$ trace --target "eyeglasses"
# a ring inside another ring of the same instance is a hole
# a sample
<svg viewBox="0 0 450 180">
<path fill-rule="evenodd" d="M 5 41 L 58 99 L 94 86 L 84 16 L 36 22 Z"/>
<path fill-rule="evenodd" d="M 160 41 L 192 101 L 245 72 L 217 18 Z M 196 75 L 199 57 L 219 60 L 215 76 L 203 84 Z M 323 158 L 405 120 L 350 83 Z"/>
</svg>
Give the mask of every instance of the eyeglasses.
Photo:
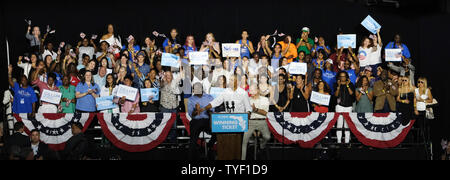
<svg viewBox="0 0 450 180">
<path fill-rule="evenodd" d="M 403 82 L 407 82 L 409 81 L 405 79 L 403 80 L 401 81 Z"/>
<path fill-rule="evenodd" d="M 419 84 L 424 84 L 424 82 L 422 81 L 418 81 Z"/>
</svg>

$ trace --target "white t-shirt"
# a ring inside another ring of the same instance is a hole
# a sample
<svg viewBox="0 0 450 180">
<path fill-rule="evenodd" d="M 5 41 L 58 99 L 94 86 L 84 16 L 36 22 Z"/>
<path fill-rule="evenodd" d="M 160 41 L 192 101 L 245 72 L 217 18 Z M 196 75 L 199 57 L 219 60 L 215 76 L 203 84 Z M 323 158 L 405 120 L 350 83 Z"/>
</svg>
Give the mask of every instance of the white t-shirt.
<svg viewBox="0 0 450 180">
<path fill-rule="evenodd" d="M 79 52 L 78 56 L 79 56 L 78 60 L 78 64 L 82 64 L 82 58 L 83 54 L 87 54 L 90 58 L 91 59 L 93 59 L 93 56 L 95 52 L 95 49 L 94 48 L 90 46 L 86 47 L 81 46 L 80 48 L 79 46 Z"/>
<path fill-rule="evenodd" d="M 263 110 L 267 112 L 269 112 L 269 99 L 266 97 L 261 96 L 257 99 L 250 98 L 250 105 L 255 105 L 256 108 Z M 266 118 L 266 116 L 255 113 L 251 113 L 251 115 L 250 119 L 261 119 Z"/>
<path fill-rule="evenodd" d="M 377 45 L 377 50 L 373 52 L 373 48 L 367 48 L 360 47 L 358 52 L 358 56 L 360 63 L 360 67 L 364 67 L 366 66 L 373 65 L 381 63 L 381 53 L 382 47 L 379 45 Z"/>
<path fill-rule="evenodd" d="M 252 111 L 252 107 L 251 107 L 249 98 L 247 92 L 241 88 L 237 88 L 234 92 L 231 88 L 227 88 L 222 94 L 213 100 L 210 104 L 211 104 L 213 108 L 217 107 L 224 103 L 225 107 L 225 108 L 229 107 L 230 108 L 232 113 L 245 113 L 250 112 Z"/>
</svg>

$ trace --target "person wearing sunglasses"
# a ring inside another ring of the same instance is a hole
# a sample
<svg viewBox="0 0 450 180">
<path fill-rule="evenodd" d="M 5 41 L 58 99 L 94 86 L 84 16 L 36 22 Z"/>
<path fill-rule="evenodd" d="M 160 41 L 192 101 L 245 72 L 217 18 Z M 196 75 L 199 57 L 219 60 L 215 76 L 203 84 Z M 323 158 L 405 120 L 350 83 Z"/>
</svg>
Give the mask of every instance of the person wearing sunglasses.
<svg viewBox="0 0 450 180">
<path fill-rule="evenodd" d="M 408 77 L 404 76 L 401 76 L 400 79 L 399 88 L 399 92 L 396 99 L 398 103 L 398 112 L 401 112 L 403 117 L 402 120 L 402 125 L 407 126 L 411 119 L 413 119 L 414 103 L 415 98 L 414 95 L 414 87 Z"/>
<path fill-rule="evenodd" d="M 427 104 L 433 103 L 433 96 L 432 96 L 430 88 L 428 88 L 428 83 L 426 78 L 422 77 L 420 77 L 417 82 L 417 87 L 414 92 L 415 96 L 415 113 L 417 116 L 416 120 L 416 125 L 423 133 L 426 139 L 429 139 L 430 132 L 429 131 L 429 126 L 428 121 L 425 120 L 427 111 L 431 111 L 427 109 Z"/>
</svg>

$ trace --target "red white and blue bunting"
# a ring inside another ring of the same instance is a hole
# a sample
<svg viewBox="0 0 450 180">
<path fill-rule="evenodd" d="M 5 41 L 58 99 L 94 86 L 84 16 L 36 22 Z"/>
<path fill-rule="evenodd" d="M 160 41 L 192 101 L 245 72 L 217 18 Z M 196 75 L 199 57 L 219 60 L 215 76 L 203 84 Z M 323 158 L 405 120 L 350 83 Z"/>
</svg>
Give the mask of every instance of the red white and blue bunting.
<svg viewBox="0 0 450 180">
<path fill-rule="evenodd" d="M 97 117 L 102 128 L 104 134 L 116 147 L 129 152 L 142 152 L 150 150 L 163 142 L 166 138 L 176 118 L 175 113 L 160 113 L 138 114 L 129 114 L 123 113 L 119 114 L 99 113 Z"/>
<path fill-rule="evenodd" d="M 86 131 L 91 122 L 95 115 L 91 113 L 85 113 L 63 114 L 54 114 L 44 113 L 42 114 L 35 114 L 35 117 L 29 117 L 28 114 L 14 114 L 15 119 L 19 122 L 23 122 L 25 126 L 25 131 L 29 136 L 32 130 L 36 129 L 40 131 L 40 137 L 41 141 L 49 145 L 50 149 L 57 151 L 63 150 L 67 141 L 72 137 L 71 124 L 73 122 L 80 122 L 83 126 L 83 132 Z"/>
<path fill-rule="evenodd" d="M 268 113 L 268 117 L 267 121 L 269 129 L 277 140 L 286 144 L 291 144 L 298 143 L 300 147 L 307 148 L 312 148 L 317 143 L 322 140 L 331 129 L 336 122 L 338 115 L 334 113 Z"/>
<path fill-rule="evenodd" d="M 352 132 L 357 138 L 360 142 L 367 146 L 379 148 L 389 148 L 398 146 L 405 138 L 409 132 L 413 125 L 415 121 L 411 120 L 407 125 L 402 125 L 402 117 L 400 113 L 386 113 L 382 114 L 368 113 L 344 113 L 343 115 Z"/>
<path fill-rule="evenodd" d="M 188 134 L 189 136 L 190 134 L 190 122 L 192 119 L 189 115 L 188 113 L 178 113 L 180 114 L 180 118 L 182 121 L 185 127 Z"/>
</svg>

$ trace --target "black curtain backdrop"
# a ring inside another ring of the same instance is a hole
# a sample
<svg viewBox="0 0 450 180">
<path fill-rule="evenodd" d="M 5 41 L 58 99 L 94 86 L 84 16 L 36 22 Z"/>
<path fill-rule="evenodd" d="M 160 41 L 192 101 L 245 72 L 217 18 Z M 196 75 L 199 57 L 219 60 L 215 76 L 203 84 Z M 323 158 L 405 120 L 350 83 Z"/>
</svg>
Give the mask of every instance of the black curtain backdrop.
<svg viewBox="0 0 450 180">
<path fill-rule="evenodd" d="M 105 32 L 107 23 L 112 23 L 123 40 L 132 33 L 141 45 L 145 36 L 149 36 L 153 30 L 169 35 L 170 28 L 177 28 L 180 32 L 182 44 L 187 35 L 194 34 L 197 46 L 205 39 L 206 33 L 213 32 L 218 42 L 234 42 L 240 38 L 241 30 L 246 29 L 250 34 L 250 38 L 256 47 L 260 35 L 271 34 L 278 28 L 278 32 L 292 35 L 295 39 L 300 36 L 301 27 L 308 26 L 311 30 L 311 36 L 324 36 L 329 47 L 335 45 L 338 28 L 342 28 L 345 33 L 356 33 L 358 37 L 358 45 L 363 36 L 368 36 L 369 32 L 359 23 L 369 14 L 373 17 L 383 26 L 381 32 L 384 45 L 388 43 L 396 33 L 400 33 L 404 42 L 409 48 L 412 54 L 413 63 L 418 69 L 417 75 L 428 77 L 434 97 L 440 102 L 442 113 L 437 113 L 439 118 L 433 122 L 438 127 L 435 131 L 440 137 L 449 135 L 449 117 L 445 110 L 449 105 L 450 98 L 447 93 L 450 89 L 447 77 L 450 57 L 448 47 L 450 39 L 446 36 L 450 31 L 449 14 L 432 13 L 438 8 L 438 1 L 401 1 L 403 7 L 398 9 L 382 6 L 368 7 L 350 0 L 318 1 L 295 1 L 273 0 L 247 1 L 208 1 L 204 0 L 194 1 L 121 1 L 116 0 L 104 1 L 43 1 L 25 2 L 17 0 L 13 1 L 1 1 L 3 10 L 1 14 L 5 20 L 1 27 L 1 59 L 5 58 L 3 30 L 9 39 L 11 51 L 11 63 L 16 64 L 18 56 L 24 53 L 27 43 L 25 36 L 27 25 L 24 21 L 25 17 L 31 19 L 33 24 L 41 27 L 41 32 L 45 31 L 46 25 L 50 25 L 57 33 L 50 38 L 56 46 L 62 41 L 74 45 L 80 40 L 79 35 L 81 31 L 89 35 L 98 33 L 99 37 Z M 6 59 L 0 62 L 6 78 Z M 2 88 L 7 89 L 7 83 L 2 83 Z"/>
</svg>

